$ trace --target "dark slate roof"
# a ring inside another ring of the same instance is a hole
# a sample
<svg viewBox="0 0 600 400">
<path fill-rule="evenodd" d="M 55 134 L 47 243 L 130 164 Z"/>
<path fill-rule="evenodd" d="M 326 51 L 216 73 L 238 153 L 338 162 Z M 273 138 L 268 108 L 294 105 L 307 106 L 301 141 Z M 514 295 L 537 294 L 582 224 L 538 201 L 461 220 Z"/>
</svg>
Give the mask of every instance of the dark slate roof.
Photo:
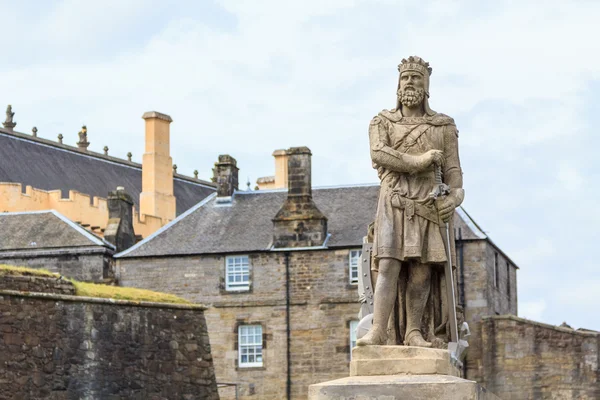
<svg viewBox="0 0 600 400">
<path fill-rule="evenodd" d="M 271 249 L 273 229 L 272 219 L 280 208 L 287 194 L 287 190 L 264 190 L 266 191 L 236 192 L 230 205 L 222 205 L 217 203 L 214 196 L 209 198 L 133 247 L 119 254 L 118 257 L 136 257 L 260 251 Z M 328 219 L 328 227 L 329 237 L 326 243 L 327 248 L 344 247 L 360 247 L 369 225 L 374 219 L 379 189 L 379 185 L 362 185 L 355 186 L 324 188 L 313 188 L 313 198 L 315 203 Z"/>
<path fill-rule="evenodd" d="M 82 153 L 74 147 L 60 144 L 49 140 L 0 129 L 0 182 L 22 183 L 24 191 L 27 185 L 44 190 L 62 190 L 62 197 L 68 197 L 68 191 L 73 190 L 92 196 L 106 198 L 109 192 L 122 185 L 132 197 L 139 211 L 139 198 L 142 188 L 142 173 L 141 164 L 135 163 L 93 152 Z M 174 194 L 176 198 L 177 215 L 181 214 L 217 190 L 214 184 L 177 174 L 174 178 Z"/>
<path fill-rule="evenodd" d="M 479 240 L 488 239 L 488 237 L 485 233 L 479 226 L 462 207 L 458 207 L 454 216 L 453 223 L 454 228 L 455 232 L 455 237 L 465 240 Z"/>
<path fill-rule="evenodd" d="M 114 250 L 114 246 L 78 225 L 54 210 L 43 211 L 0 213 L 0 254 L 5 251 L 50 249 L 95 246 L 106 247 Z"/>
</svg>

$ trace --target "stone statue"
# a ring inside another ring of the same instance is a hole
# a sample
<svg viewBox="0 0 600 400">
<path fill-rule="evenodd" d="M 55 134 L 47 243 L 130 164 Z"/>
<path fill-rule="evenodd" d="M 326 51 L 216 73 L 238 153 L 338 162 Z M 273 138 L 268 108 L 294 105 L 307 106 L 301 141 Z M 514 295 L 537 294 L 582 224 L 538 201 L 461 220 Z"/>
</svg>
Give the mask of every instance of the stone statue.
<svg viewBox="0 0 600 400">
<path fill-rule="evenodd" d="M 458 152 L 458 132 L 452 117 L 431 110 L 428 104 L 431 68 L 422 58 L 410 56 L 398 66 L 400 72 L 396 109 L 384 110 L 372 119 L 369 129 L 371 159 L 381 181 L 381 186 L 373 235 L 372 275 L 376 275 L 374 298 L 373 325 L 367 333 L 357 341 L 357 346 L 396 344 L 424 347 L 444 347 L 449 335 L 448 299 L 445 289 L 444 265 L 449 263 L 440 227 L 451 221 L 455 209 L 463 202 L 462 175 Z M 435 199 L 431 194 L 436 187 L 436 168 L 439 180 L 450 187 L 448 195 Z M 450 225 L 451 261 L 455 267 L 454 239 Z"/>
<path fill-rule="evenodd" d="M 6 111 L 6 120 L 4 121 L 3 126 L 7 129 L 12 131 L 12 130 L 17 124 L 13 120 L 13 118 L 15 114 L 12 110 L 12 106 L 8 104 Z"/>
</svg>

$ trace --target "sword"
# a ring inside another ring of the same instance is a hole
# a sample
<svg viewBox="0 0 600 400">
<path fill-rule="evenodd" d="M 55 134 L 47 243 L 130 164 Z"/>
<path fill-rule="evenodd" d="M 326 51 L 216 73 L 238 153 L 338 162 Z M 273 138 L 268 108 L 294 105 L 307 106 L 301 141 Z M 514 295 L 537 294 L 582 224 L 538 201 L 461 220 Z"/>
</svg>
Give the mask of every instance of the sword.
<svg viewBox="0 0 600 400">
<path fill-rule="evenodd" d="M 452 352 L 451 348 L 457 350 L 456 347 L 459 343 L 458 325 L 457 324 L 455 295 L 454 291 L 452 266 L 450 237 L 449 230 L 449 223 L 446 221 L 442 227 L 442 221 L 440 221 L 440 231 L 444 244 L 447 260 L 445 268 L 446 284 L 446 288 L 448 300 L 449 322 L 450 323 L 451 343 L 449 343 L 449 350 L 456 356 L 456 351 Z M 443 197 L 448 195 L 450 191 L 449 186 L 442 182 L 442 175 L 441 166 L 437 165 L 435 167 L 435 185 L 434 190 L 430 193 L 430 197 L 437 201 Z"/>
</svg>

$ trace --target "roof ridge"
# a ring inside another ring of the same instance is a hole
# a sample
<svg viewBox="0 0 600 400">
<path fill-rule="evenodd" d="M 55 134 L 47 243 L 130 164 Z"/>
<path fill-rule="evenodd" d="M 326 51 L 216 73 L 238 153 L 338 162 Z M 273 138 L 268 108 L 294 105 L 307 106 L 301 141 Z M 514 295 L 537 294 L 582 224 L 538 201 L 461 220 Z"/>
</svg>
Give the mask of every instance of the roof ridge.
<svg viewBox="0 0 600 400">
<path fill-rule="evenodd" d="M 366 187 L 374 187 L 381 185 L 378 183 L 362 183 L 360 184 L 352 184 L 329 186 L 313 186 L 311 190 L 328 190 L 349 188 Z M 235 191 L 235 194 L 250 194 L 273 193 L 285 193 L 289 190 L 286 188 L 278 188 L 274 189 L 257 190 L 249 191 Z"/>
<path fill-rule="evenodd" d="M 205 198 L 200 202 L 183 213 L 176 218 L 153 233 L 146 238 L 141 241 L 137 243 L 133 246 L 121 252 L 114 255 L 113 258 L 119 258 L 124 256 L 143 245 L 149 242 L 174 225 L 206 204 L 211 200 L 216 197 L 217 193 L 213 192 Z"/>
<path fill-rule="evenodd" d="M 107 241 L 103 238 L 87 230 L 78 224 L 74 222 L 54 209 L 50 209 L 46 210 L 25 211 L 13 212 L 1 212 L 0 216 L 28 215 L 43 214 L 52 214 L 73 229 L 96 245 L 104 246 L 116 250 L 116 247 L 111 243 Z"/>
<path fill-rule="evenodd" d="M 68 225 L 87 238 L 94 243 L 102 246 L 106 246 L 116 250 L 116 248 L 113 244 L 93 233 L 85 229 L 80 225 L 72 221 L 68 218 L 57 211 L 53 209 L 47 210 L 49 211 Z"/>
<path fill-rule="evenodd" d="M 120 158 L 99 153 L 91 150 L 81 151 L 77 147 L 55 142 L 49 139 L 37 137 L 14 131 L 12 132 L 5 130 L 7 129 L 0 128 L 0 134 L 20 140 L 31 142 L 40 145 L 71 153 L 77 155 L 115 164 L 119 164 L 126 167 L 142 170 L 142 164 Z M 216 183 L 194 178 L 178 173 L 174 173 L 172 178 L 182 181 L 212 188 L 216 188 Z"/>
</svg>

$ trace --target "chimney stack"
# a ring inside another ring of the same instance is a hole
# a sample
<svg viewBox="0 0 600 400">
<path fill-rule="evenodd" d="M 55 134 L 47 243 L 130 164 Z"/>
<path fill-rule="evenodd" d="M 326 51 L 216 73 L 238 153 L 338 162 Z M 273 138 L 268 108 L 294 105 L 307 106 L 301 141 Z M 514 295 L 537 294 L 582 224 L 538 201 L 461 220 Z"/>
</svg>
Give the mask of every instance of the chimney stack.
<svg viewBox="0 0 600 400">
<path fill-rule="evenodd" d="M 217 183 L 217 198 L 230 198 L 233 194 L 235 190 L 238 190 L 238 174 L 239 168 L 237 167 L 237 163 L 235 159 L 229 155 L 219 155 L 218 160 L 213 169 L 213 181 Z"/>
<path fill-rule="evenodd" d="M 317 207 L 312 198 L 311 173 L 311 151 L 306 146 L 287 149 L 287 168 L 288 194 L 283 205 L 273 220 L 274 228 L 274 235 L 273 244 L 275 248 L 322 246 L 327 236 L 327 219 Z"/>
<path fill-rule="evenodd" d="M 124 187 L 117 187 L 116 191 L 109 192 L 107 200 L 109 215 L 108 223 L 104 233 L 104 238 L 109 242 L 116 246 L 116 252 L 124 251 L 135 244 L 135 235 L 133 225 L 133 201 L 131 196 L 125 192 Z"/>
<path fill-rule="evenodd" d="M 142 117 L 145 121 L 145 152 L 142 158 L 142 192 L 140 196 L 140 215 L 144 214 L 159 217 L 166 221 L 174 220 L 176 213 L 176 200 L 173 194 L 173 176 L 172 159 L 170 155 L 170 125 L 172 118 L 168 115 L 153 111 L 144 113 Z"/>
<path fill-rule="evenodd" d="M 279 150 L 275 150 L 272 154 L 275 160 L 275 177 L 274 188 L 288 188 L 288 155 L 286 150 Z"/>
</svg>

